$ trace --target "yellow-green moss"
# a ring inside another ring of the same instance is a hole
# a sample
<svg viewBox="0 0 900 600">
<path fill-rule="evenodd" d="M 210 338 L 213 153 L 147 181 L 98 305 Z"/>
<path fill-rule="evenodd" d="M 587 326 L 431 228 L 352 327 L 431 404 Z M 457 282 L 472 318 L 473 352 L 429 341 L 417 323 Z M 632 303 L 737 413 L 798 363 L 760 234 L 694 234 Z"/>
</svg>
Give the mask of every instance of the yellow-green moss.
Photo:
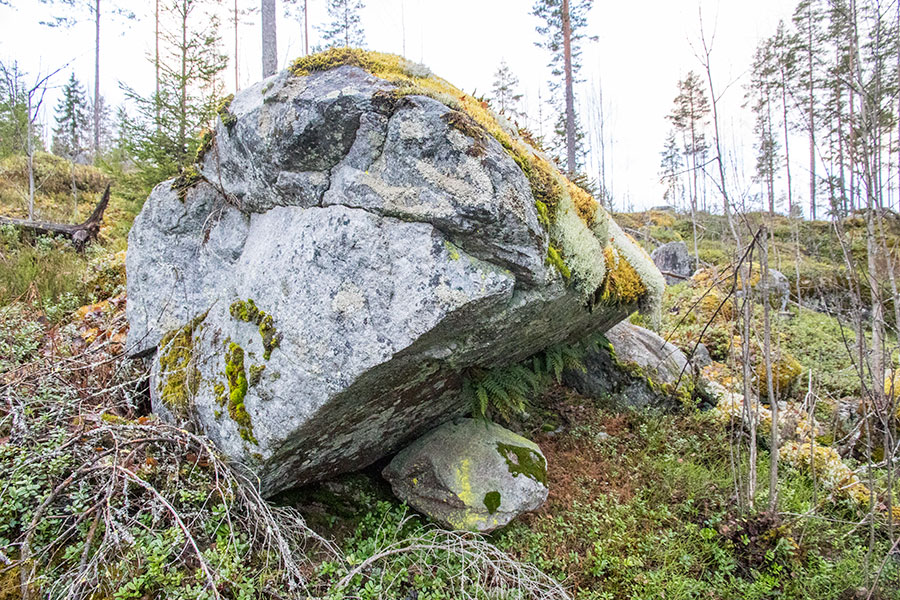
<svg viewBox="0 0 900 600">
<path fill-rule="evenodd" d="M 196 163 L 201 163 L 206 153 L 211 149 L 215 139 L 215 131 L 209 128 L 204 128 L 201 132 L 199 142 L 194 161 Z"/>
<path fill-rule="evenodd" d="M 460 259 L 460 253 L 457 247 L 449 241 L 445 241 L 444 244 L 450 258 L 455 261 Z"/>
<path fill-rule="evenodd" d="M 569 268 L 565 263 L 561 251 L 552 243 L 548 245 L 548 253 L 545 260 L 546 264 L 555 267 L 565 279 L 569 279 L 571 276 L 571 272 Z"/>
<path fill-rule="evenodd" d="M 614 246 L 608 245 L 604 249 L 607 270 L 605 279 L 599 290 L 599 299 L 606 303 L 628 305 L 635 304 L 648 292 L 641 278 L 628 261 L 615 250 Z"/>
<path fill-rule="evenodd" d="M 216 112 L 226 129 L 230 131 L 237 122 L 237 119 L 229 110 L 231 103 L 234 98 L 234 94 L 230 94 L 221 100 L 218 105 Z"/>
<path fill-rule="evenodd" d="M 225 360 L 225 373 L 229 388 L 228 403 L 228 413 L 232 420 L 237 424 L 241 438 L 254 444 L 258 443 L 254 436 L 252 422 L 244 403 L 248 389 L 248 381 L 244 364 L 244 350 L 237 343 L 228 342 Z"/>
<path fill-rule="evenodd" d="M 546 461 L 540 454 L 531 448 L 499 442 L 497 444 L 497 451 L 506 461 L 509 472 L 515 477 L 519 475 L 523 475 L 536 481 L 545 486 L 549 485 L 548 484 Z"/>
<path fill-rule="evenodd" d="M 199 329 L 206 316 L 205 312 L 191 321 L 181 328 L 170 331 L 161 340 L 159 346 L 159 362 L 160 366 L 158 388 L 160 398 L 165 406 L 180 418 L 188 418 L 190 411 L 191 403 L 199 388 L 201 377 L 194 361 L 194 345 L 193 336 Z"/>
<path fill-rule="evenodd" d="M 197 184 L 205 179 L 196 166 L 192 164 L 184 167 L 176 179 L 171 183 L 171 189 L 177 192 L 179 199 L 184 203 L 188 191 Z"/>
<path fill-rule="evenodd" d="M 230 307 L 230 314 L 236 319 L 245 322 L 256 324 L 262 339 L 264 350 L 264 359 L 269 361 L 272 351 L 280 345 L 281 336 L 274 324 L 274 320 L 272 316 L 262 311 L 257 307 L 252 299 L 248 299 L 247 301 L 237 300 Z"/>
</svg>

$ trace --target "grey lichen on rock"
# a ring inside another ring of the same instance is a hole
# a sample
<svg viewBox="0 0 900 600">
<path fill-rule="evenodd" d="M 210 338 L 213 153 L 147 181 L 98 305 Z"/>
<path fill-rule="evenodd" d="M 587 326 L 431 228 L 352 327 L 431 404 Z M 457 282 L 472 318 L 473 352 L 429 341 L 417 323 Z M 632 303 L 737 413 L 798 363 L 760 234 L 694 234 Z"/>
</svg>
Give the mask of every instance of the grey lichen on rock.
<svg viewBox="0 0 900 600">
<path fill-rule="evenodd" d="M 443 425 L 421 437 L 397 455 L 383 472 L 396 495 L 446 528 L 487 532 L 504 526 L 517 516 L 536 509 L 545 501 L 548 493 L 546 460 L 536 444 L 494 423 L 473 419 L 461 419 Z"/>
<path fill-rule="evenodd" d="M 151 387 L 154 404 L 169 419 L 194 422 L 231 459 L 246 463 L 259 478 L 265 494 L 369 465 L 435 424 L 466 413 L 468 406 L 460 391 L 466 370 L 510 365 L 552 346 L 607 329 L 640 306 L 652 307 L 664 284 L 652 263 L 587 194 L 566 180 L 541 153 L 530 147 L 505 120 L 439 78 L 396 57 L 338 50 L 306 58 L 290 69 L 237 93 L 224 110 L 197 171 L 203 176 L 184 190 L 173 190 L 169 181 L 154 188 L 130 232 L 127 258 L 129 345 L 135 355 L 156 354 L 163 336 L 207 312 L 201 335 L 193 335 L 192 396 L 182 419 L 164 411 L 159 385 Z M 243 351 L 244 387 L 231 343 Z M 231 363 L 234 385 L 225 375 Z"/>
</svg>

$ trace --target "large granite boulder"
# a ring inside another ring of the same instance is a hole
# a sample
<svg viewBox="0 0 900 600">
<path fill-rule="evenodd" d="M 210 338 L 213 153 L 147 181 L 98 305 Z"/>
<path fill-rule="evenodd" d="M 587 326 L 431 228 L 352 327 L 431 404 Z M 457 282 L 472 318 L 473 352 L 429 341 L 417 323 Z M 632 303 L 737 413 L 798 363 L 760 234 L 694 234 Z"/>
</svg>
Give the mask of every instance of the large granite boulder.
<svg viewBox="0 0 900 600">
<path fill-rule="evenodd" d="M 348 65 L 300 76 L 287 70 L 239 93 L 223 113 L 197 171 L 155 187 L 131 230 L 127 257 L 129 344 L 133 355 L 152 356 L 151 391 L 153 410 L 172 422 L 189 423 L 210 437 L 227 456 L 246 465 L 259 479 L 264 494 L 366 466 L 441 423 L 468 410 L 461 391 L 468 368 L 513 364 L 549 346 L 607 329 L 660 294 L 664 284 L 653 264 L 600 209 L 585 218 L 583 196 L 577 210 L 566 185 L 551 209 L 534 198 L 535 174 L 509 147 L 526 148 L 518 137 L 495 138 L 517 134 L 500 120 L 493 135 L 462 112 L 426 95 L 400 95 L 395 84 Z M 431 90 L 446 82 L 409 70 L 404 81 L 425 81 Z M 619 281 L 641 295 L 617 296 Z M 450 87 L 446 103 L 456 102 L 463 94 Z"/>
<path fill-rule="evenodd" d="M 663 275 L 668 285 L 673 285 L 684 282 L 690 278 L 694 271 L 693 267 L 694 262 L 684 241 L 674 241 L 662 245 L 653 250 L 651 254 L 652 259 Z"/>
<path fill-rule="evenodd" d="M 504 526 L 519 515 L 536 509 L 547 499 L 547 461 L 537 445 L 523 437 L 493 423 L 469 418 L 447 423 L 428 433 L 397 454 L 383 472 L 395 495 L 418 511 L 451 529 L 487 532 Z"/>
<path fill-rule="evenodd" d="M 695 369 L 681 350 L 652 331 L 625 321 L 611 328 L 605 335 L 609 342 L 609 347 L 601 347 L 591 352 L 583 359 L 584 369 L 570 369 L 564 373 L 564 383 L 585 396 L 607 402 L 612 409 L 651 407 L 669 409 L 679 408 L 682 404 L 681 400 L 693 392 Z M 676 383 L 682 393 L 677 393 Z"/>
</svg>

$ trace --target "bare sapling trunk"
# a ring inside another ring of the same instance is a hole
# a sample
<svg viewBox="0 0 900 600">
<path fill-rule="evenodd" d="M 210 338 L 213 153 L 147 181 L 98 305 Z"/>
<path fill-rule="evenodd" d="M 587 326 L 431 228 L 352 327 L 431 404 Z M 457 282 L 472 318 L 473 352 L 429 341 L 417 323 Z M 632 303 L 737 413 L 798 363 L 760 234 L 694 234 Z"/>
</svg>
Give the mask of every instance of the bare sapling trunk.
<svg viewBox="0 0 900 600">
<path fill-rule="evenodd" d="M 763 348 L 767 393 L 771 412 L 769 486 L 768 511 L 776 512 L 777 504 L 778 459 L 779 451 L 778 406 L 773 378 L 772 357 L 771 321 L 770 289 L 771 277 L 769 271 L 768 248 L 768 237 L 765 225 L 759 237 L 761 244 L 761 267 L 760 284 L 762 291 L 764 338 Z"/>
<path fill-rule="evenodd" d="M 27 108 L 28 116 L 26 150 L 27 164 L 28 186 L 28 210 L 29 220 L 34 220 L 35 181 L 34 180 L 34 121 L 36 117 L 33 114 L 32 97 L 33 91 L 29 91 L 27 98 Z"/>
<path fill-rule="evenodd" d="M 93 122 L 94 160 L 96 161 L 100 156 L 101 103 L 100 90 L 100 22 L 101 18 L 100 5 L 100 0 L 95 0 L 95 80 L 94 101 Z"/>
<path fill-rule="evenodd" d="M 566 140 L 567 164 L 567 171 L 570 176 L 574 175 L 577 169 L 576 160 L 576 148 L 573 71 L 571 41 L 571 25 L 569 9 L 569 0 L 562 0 L 562 20 L 564 55 L 565 85 Z"/>
</svg>

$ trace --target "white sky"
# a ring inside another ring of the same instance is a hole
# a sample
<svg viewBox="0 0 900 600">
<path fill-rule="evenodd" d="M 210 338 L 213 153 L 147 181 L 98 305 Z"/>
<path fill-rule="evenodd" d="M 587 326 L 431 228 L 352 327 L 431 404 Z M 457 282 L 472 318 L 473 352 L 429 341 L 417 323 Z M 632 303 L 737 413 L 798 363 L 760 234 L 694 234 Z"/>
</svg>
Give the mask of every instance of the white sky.
<svg viewBox="0 0 900 600">
<path fill-rule="evenodd" d="M 712 60 L 717 91 L 726 90 L 720 109 L 725 147 L 747 163 L 748 181 L 752 162 L 751 116 L 742 108 L 747 69 L 758 41 L 773 34 L 780 19 L 790 20 L 794 0 L 660 0 L 626 1 L 596 0 L 589 16 L 589 35 L 597 35 L 600 41 L 585 43 L 582 97 L 602 80 L 608 128 L 614 144 L 607 147 L 607 178 L 614 192 L 616 208 L 644 208 L 662 203 L 662 189 L 658 182 L 659 156 L 669 125 L 665 118 L 672 106 L 677 83 L 690 69 L 701 70 L 691 46 L 699 42 L 699 10 L 702 6 L 707 33 L 716 32 Z M 536 118 L 538 88 L 547 97 L 548 55 L 534 45 L 536 19 L 530 16 L 531 0 L 367 0 L 362 18 L 369 49 L 406 54 L 407 58 L 426 63 L 433 71 L 469 93 L 489 94 L 494 72 L 503 58 L 518 77 L 532 117 Z M 91 94 L 93 89 L 94 31 L 90 16 L 70 30 L 48 29 L 37 22 L 51 10 L 37 0 L 13 0 L 19 10 L 0 7 L 0 61 L 19 60 L 20 66 L 32 74 L 70 64 L 54 81 L 61 86 L 72 69 Z M 101 92 L 114 105 L 122 101 L 119 80 L 145 93 L 153 88 L 153 68 L 147 59 L 153 46 L 152 0 L 117 0 L 140 18 L 127 24 L 108 17 L 102 23 Z M 258 79 L 261 71 L 258 16 L 250 16 L 239 32 L 240 64 L 242 87 Z M 278 36 L 279 68 L 303 52 L 299 23 L 284 15 L 284 0 L 279 0 Z M 325 21 L 325 0 L 309 0 L 311 24 Z M 225 21 L 221 30 L 225 52 L 233 56 L 233 28 Z M 795 195 L 803 199 L 805 164 L 796 164 Z M 44 108 L 51 120 L 59 89 L 49 94 Z M 238 0 L 241 8 L 258 6 L 258 0 Z M 224 78 L 233 89 L 232 65 Z M 311 28 L 311 45 L 317 41 L 317 33 Z M 104 7 L 114 0 L 103 0 Z"/>
</svg>

